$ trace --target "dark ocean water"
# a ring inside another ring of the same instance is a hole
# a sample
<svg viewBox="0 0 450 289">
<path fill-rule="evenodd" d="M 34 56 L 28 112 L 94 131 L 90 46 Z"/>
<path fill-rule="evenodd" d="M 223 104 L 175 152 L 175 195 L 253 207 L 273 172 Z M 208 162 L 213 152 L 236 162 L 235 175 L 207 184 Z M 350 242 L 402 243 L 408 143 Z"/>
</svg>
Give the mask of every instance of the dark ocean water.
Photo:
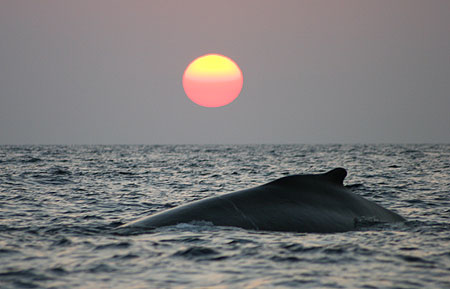
<svg viewBox="0 0 450 289">
<path fill-rule="evenodd" d="M 0 146 L 0 288 L 312 288 L 450 288 L 450 145 L 299 145 L 193 146 Z M 119 225 L 140 217 L 195 200 L 259 185 L 286 175 L 323 172 L 336 167 L 344 167 L 350 172 L 345 182 L 356 193 L 399 213 L 407 219 L 407 223 L 365 227 L 353 232 L 326 234 L 314 234 L 253 231 L 230 227 L 184 224 L 159 229 L 145 234 L 119 235 L 112 230 Z"/>
</svg>

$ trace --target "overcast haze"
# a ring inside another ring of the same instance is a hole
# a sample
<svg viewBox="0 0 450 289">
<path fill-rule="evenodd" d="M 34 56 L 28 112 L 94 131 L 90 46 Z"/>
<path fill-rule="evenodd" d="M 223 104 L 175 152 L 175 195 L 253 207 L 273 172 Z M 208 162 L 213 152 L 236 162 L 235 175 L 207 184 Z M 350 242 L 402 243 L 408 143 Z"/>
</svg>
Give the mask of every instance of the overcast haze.
<svg viewBox="0 0 450 289">
<path fill-rule="evenodd" d="M 419 143 L 450 142 L 450 1 L 397 1 L 393 0 L 383 1 L 175 1 L 46 1 L 0 0 L 0 144 L 143 144 L 192 143 Z M 244 87 L 239 97 L 232 104 L 219 108 L 204 108 L 193 103 L 184 95 L 181 80 L 185 68 L 193 59 L 207 53 L 220 53 L 233 59 L 241 67 L 244 77 Z"/>
</svg>

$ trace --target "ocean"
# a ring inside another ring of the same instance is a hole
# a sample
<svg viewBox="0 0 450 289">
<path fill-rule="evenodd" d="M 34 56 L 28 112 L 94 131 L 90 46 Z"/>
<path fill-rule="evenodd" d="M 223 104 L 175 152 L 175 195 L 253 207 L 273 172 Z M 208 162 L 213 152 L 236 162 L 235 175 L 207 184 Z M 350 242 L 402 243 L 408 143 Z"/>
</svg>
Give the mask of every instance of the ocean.
<svg viewBox="0 0 450 289">
<path fill-rule="evenodd" d="M 69 146 L 48 145 L 0 146 L 0 288 L 450 288 L 450 145 L 412 145 L 91 145 Z M 287 175 L 324 172 L 337 167 L 345 167 L 349 173 L 344 183 L 354 192 L 406 217 L 407 222 L 363 227 L 351 232 L 326 234 L 255 231 L 231 227 L 220 227 L 207 224 L 181 224 L 132 235 L 118 234 L 114 229 L 121 224 L 192 201 L 260 185 Z"/>
</svg>

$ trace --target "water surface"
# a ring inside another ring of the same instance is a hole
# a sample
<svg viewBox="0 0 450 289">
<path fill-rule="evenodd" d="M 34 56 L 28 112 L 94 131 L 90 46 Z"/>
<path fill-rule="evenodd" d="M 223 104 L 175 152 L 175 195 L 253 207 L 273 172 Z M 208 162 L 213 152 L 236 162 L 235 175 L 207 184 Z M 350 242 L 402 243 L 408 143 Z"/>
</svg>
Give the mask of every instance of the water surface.
<svg viewBox="0 0 450 289">
<path fill-rule="evenodd" d="M 450 145 L 317 145 L 177 146 L 0 146 L 0 288 L 11 288 L 284 288 L 450 288 Z M 350 172 L 345 182 L 354 192 L 397 212 L 409 220 L 404 224 L 382 225 L 362 228 L 357 231 L 331 234 L 315 234 L 251 231 L 238 228 L 212 226 L 205 224 L 180 224 L 146 233 L 126 236 L 115 234 L 112 229 L 123 223 L 191 201 L 259 185 L 286 175 L 302 173 L 320 173 L 336 167 L 344 167 Z"/>
</svg>

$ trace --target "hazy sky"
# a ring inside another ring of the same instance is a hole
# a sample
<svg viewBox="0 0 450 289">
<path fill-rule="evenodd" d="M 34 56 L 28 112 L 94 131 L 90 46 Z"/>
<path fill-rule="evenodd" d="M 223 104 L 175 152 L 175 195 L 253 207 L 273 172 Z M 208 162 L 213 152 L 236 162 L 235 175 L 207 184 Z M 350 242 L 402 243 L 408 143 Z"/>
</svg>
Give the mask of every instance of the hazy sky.
<svg viewBox="0 0 450 289">
<path fill-rule="evenodd" d="M 0 0 L 0 144 L 88 144 L 247 143 L 409 143 L 450 142 L 450 1 L 421 0 L 287 1 L 210 1 L 142 1 L 84 0 L 62 1 Z M 236 61 L 244 73 L 244 87 L 239 97 L 230 105 L 219 108 L 204 108 L 193 103 L 185 96 L 181 81 L 184 70 L 193 59 L 207 53 L 220 53 Z"/>
</svg>

